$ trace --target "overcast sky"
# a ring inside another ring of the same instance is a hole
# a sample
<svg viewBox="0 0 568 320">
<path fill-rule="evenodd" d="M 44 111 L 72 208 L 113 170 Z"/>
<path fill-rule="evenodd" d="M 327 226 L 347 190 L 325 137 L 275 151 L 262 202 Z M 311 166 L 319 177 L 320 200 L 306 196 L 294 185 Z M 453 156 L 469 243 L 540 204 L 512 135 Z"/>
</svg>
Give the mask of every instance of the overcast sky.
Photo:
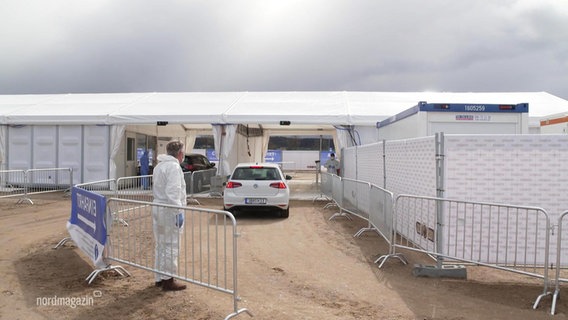
<svg viewBox="0 0 568 320">
<path fill-rule="evenodd" d="M 545 91 L 568 100 L 568 0 L 286 0 L 228 1 L 154 0 L 0 0 L 0 94 L 207 91 L 469 91 Z"/>
</svg>

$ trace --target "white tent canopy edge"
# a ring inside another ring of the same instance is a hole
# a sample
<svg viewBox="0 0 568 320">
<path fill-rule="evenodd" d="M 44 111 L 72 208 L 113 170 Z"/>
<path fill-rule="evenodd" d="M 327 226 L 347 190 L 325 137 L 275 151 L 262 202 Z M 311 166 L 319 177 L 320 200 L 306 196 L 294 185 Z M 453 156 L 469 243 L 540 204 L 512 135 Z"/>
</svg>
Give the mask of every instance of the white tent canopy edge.
<svg viewBox="0 0 568 320">
<path fill-rule="evenodd" d="M 172 124 L 225 124 L 254 123 L 266 125 L 279 125 L 279 121 L 289 121 L 293 124 L 320 125 L 375 125 L 377 121 L 414 106 L 420 101 L 434 102 L 471 103 L 529 103 L 529 117 L 540 117 L 568 111 L 568 101 L 544 92 L 501 92 L 479 93 L 417 92 L 195 92 L 181 93 L 122 93 L 100 94 L 52 94 L 30 95 L 0 95 L 0 124 L 23 124 L 27 125 L 44 124 L 154 124 L 158 121 L 165 121 Z"/>
</svg>

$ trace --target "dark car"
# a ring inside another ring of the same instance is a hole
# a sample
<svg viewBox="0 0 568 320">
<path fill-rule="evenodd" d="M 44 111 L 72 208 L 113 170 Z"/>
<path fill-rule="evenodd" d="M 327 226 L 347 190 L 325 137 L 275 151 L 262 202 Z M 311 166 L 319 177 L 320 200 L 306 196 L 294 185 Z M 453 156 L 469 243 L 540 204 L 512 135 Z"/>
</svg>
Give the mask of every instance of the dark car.
<svg viewBox="0 0 568 320">
<path fill-rule="evenodd" d="M 182 163 L 180 164 L 183 172 L 185 173 L 186 185 L 188 194 L 201 192 L 207 190 L 210 186 L 211 177 L 216 175 L 216 170 L 209 170 L 215 168 L 215 163 L 211 163 L 206 156 L 199 154 L 186 154 Z"/>
<path fill-rule="evenodd" d="M 205 170 L 213 168 L 215 165 L 215 163 L 211 163 L 206 156 L 199 154 L 186 154 L 182 163 L 181 162 L 182 171 L 187 172 L 191 172 L 201 170 Z"/>
</svg>

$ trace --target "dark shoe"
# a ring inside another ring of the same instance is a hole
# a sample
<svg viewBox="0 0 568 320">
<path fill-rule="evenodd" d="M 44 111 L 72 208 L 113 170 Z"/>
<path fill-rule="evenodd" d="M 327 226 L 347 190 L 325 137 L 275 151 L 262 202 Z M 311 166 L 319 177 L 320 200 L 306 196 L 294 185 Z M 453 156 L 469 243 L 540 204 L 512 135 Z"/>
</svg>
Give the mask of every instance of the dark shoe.
<svg viewBox="0 0 568 320">
<path fill-rule="evenodd" d="M 162 289 L 165 291 L 177 291 L 186 289 L 186 285 L 179 284 L 174 281 L 174 278 L 171 278 L 167 280 L 162 280 Z"/>
<path fill-rule="evenodd" d="M 156 281 L 155 284 L 156 287 L 162 287 L 163 282 L 161 279 L 160 281 Z"/>
</svg>

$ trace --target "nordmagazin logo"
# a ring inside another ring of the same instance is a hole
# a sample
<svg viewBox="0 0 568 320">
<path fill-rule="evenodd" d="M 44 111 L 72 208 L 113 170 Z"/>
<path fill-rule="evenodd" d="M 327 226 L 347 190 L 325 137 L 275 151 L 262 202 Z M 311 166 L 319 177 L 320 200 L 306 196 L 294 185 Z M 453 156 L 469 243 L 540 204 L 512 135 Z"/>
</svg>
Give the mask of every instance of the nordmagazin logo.
<svg viewBox="0 0 568 320">
<path fill-rule="evenodd" d="M 73 308 L 87 306 L 93 306 L 95 298 L 98 298 L 102 296 L 102 292 L 95 290 L 92 295 L 89 295 L 73 297 L 68 296 L 66 297 L 61 297 L 56 295 L 49 297 L 36 297 L 36 305 L 42 307 L 51 306 L 55 306 L 59 307 L 61 306 Z"/>
</svg>

